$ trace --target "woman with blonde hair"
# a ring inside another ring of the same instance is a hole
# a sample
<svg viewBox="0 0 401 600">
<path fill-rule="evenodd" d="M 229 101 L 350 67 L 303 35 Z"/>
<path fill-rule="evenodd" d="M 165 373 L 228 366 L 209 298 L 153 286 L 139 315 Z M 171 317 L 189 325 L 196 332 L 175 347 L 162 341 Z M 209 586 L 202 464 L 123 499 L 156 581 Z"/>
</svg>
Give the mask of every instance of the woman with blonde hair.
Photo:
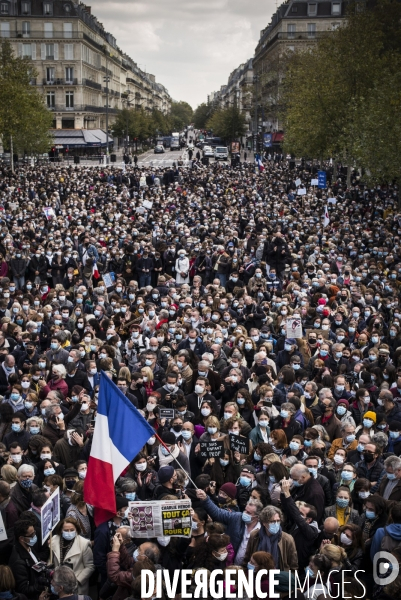
<svg viewBox="0 0 401 600">
<path fill-rule="evenodd" d="M 146 366 L 141 368 L 141 373 L 143 377 L 143 382 L 145 390 L 147 396 L 151 395 L 155 390 L 162 386 L 154 379 L 153 370 L 149 367 Z"/>
<path fill-rule="evenodd" d="M 127 379 L 125 380 L 129 383 L 131 383 L 131 372 L 129 368 L 127 367 L 121 367 L 119 371 L 118 376 L 119 380 L 120 378 Z"/>
<path fill-rule="evenodd" d="M 10 486 L 10 488 L 12 488 L 16 485 L 17 481 L 17 469 L 12 465 L 5 464 L 1 469 L 0 474 L 1 472 L 1 479 L 7 482 Z"/>
<path fill-rule="evenodd" d="M 331 564 L 331 569 L 336 569 L 340 570 L 344 565 L 345 561 L 347 561 L 347 555 L 345 551 L 342 547 L 332 544 L 326 544 L 321 546 L 321 554 L 325 556 L 330 560 Z"/>
</svg>

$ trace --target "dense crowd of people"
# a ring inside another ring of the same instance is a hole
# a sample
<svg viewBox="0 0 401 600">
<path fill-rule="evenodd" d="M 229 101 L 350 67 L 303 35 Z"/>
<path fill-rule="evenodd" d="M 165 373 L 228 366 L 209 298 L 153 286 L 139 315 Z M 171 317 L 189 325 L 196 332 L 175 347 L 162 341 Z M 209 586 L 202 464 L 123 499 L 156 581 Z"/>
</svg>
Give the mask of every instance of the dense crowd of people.
<svg viewBox="0 0 401 600">
<path fill-rule="evenodd" d="M 142 570 L 233 569 L 239 573 L 266 569 L 261 586 L 269 598 L 269 570 L 278 569 L 281 595 L 308 599 L 336 596 L 340 582 L 346 598 L 366 597 L 377 600 L 401 598 L 400 576 L 390 583 L 386 578 L 401 560 L 401 213 L 397 186 L 369 187 L 353 172 L 348 189 L 342 169 L 326 164 L 328 189 L 312 187 L 313 168 L 305 162 L 293 169 L 286 160 L 272 156 L 263 170 L 252 162 L 235 166 L 194 164 L 193 168 L 35 166 L 11 170 L 0 164 L 0 510 L 4 527 L 0 536 L 0 600 L 40 600 L 95 595 L 104 600 L 143 599 L 140 587 Z M 116 515 L 96 528 L 92 508 L 84 501 L 84 485 L 94 432 L 101 370 L 105 372 L 154 429 L 168 450 L 153 435 L 116 482 Z M 191 499 L 193 534 L 189 537 L 135 538 L 130 527 L 129 501 Z M 61 520 L 48 544 L 41 541 L 41 508 L 57 487 L 61 494 Z M 394 557 L 378 579 L 373 577 L 373 560 L 382 550 Z M 202 442 L 222 442 L 220 456 L 204 456 Z M 295 573 L 308 584 L 294 593 Z M 163 408 L 174 409 L 174 419 L 160 416 Z M 244 454 L 232 447 L 239 435 Z"/>
</svg>

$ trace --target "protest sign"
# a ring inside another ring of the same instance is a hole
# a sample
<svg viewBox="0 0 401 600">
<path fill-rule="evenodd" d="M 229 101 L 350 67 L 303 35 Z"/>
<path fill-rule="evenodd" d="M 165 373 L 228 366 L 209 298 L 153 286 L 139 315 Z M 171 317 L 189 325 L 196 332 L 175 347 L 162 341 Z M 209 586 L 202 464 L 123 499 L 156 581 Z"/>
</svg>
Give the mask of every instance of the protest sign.
<svg viewBox="0 0 401 600">
<path fill-rule="evenodd" d="M 144 200 L 143 203 L 143 205 L 146 209 L 151 210 L 153 206 L 153 202 L 152 202 L 148 200 Z"/>
<path fill-rule="evenodd" d="M 134 538 L 152 538 L 160 536 L 183 537 L 190 538 L 192 530 L 191 501 L 189 500 L 151 501 L 144 502 L 138 501 L 129 502 L 129 508 L 131 529 L 131 533 Z"/>
<path fill-rule="evenodd" d="M 286 323 L 286 337 L 289 338 L 302 338 L 302 323 L 301 319 L 293 318 L 287 318 Z"/>
<path fill-rule="evenodd" d="M 233 434 L 229 434 L 230 443 L 230 447 L 233 452 L 238 452 L 241 454 L 249 454 L 249 438 L 244 437 Z"/>
<path fill-rule="evenodd" d="M 298 196 L 306 195 L 306 193 L 307 193 L 305 188 L 298 188 L 297 193 Z"/>
<path fill-rule="evenodd" d="M 311 185 L 313 186 L 317 186 L 319 182 L 319 180 L 315 178 L 316 179 L 312 179 L 311 181 Z"/>
<path fill-rule="evenodd" d="M 102 277 L 103 282 L 106 288 L 109 288 L 113 286 L 115 281 L 115 273 L 111 272 L 105 274 L 103 274 Z"/>
<path fill-rule="evenodd" d="M 59 488 L 57 488 L 42 507 L 41 510 L 41 526 L 42 544 L 44 543 L 60 520 L 60 493 Z"/>
<path fill-rule="evenodd" d="M 295 180 L 295 184 L 298 188 L 301 184 L 301 180 L 302 179 L 298 178 Z"/>
<path fill-rule="evenodd" d="M 0 541 L 3 541 L 8 539 L 8 538 L 2 515 L 0 514 Z"/>
<path fill-rule="evenodd" d="M 203 458 L 219 458 L 223 456 L 223 441 L 210 441 L 208 442 L 200 442 L 200 456 Z"/>
<path fill-rule="evenodd" d="M 161 419 L 174 419 L 175 411 L 175 409 L 171 408 L 159 408 L 159 415 Z"/>
</svg>

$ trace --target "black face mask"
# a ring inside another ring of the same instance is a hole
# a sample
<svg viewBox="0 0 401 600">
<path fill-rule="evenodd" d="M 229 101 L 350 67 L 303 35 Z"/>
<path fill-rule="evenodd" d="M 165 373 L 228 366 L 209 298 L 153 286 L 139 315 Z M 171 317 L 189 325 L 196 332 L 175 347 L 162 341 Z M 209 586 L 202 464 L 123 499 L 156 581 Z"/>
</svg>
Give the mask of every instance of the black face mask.
<svg viewBox="0 0 401 600">
<path fill-rule="evenodd" d="M 364 454 L 364 459 L 366 463 L 370 463 L 373 462 L 374 458 L 374 457 L 373 453 L 367 452 L 365 453 Z"/>
<path fill-rule="evenodd" d="M 182 429 L 182 425 L 175 425 L 172 427 L 175 432 L 180 432 Z"/>
<path fill-rule="evenodd" d="M 72 490 L 72 489 L 74 486 L 76 482 L 75 480 L 66 480 L 66 485 L 67 489 Z"/>
</svg>

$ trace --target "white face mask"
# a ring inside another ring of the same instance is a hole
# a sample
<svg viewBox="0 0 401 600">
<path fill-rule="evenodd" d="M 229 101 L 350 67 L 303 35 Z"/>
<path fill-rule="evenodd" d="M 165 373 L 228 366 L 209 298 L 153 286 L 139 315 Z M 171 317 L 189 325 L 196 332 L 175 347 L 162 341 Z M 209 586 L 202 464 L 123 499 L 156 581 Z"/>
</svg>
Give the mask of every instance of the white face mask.
<svg viewBox="0 0 401 600">
<path fill-rule="evenodd" d="M 135 468 L 136 470 L 141 472 L 145 471 L 147 467 L 147 463 L 146 462 L 144 463 L 135 463 Z"/>
</svg>

